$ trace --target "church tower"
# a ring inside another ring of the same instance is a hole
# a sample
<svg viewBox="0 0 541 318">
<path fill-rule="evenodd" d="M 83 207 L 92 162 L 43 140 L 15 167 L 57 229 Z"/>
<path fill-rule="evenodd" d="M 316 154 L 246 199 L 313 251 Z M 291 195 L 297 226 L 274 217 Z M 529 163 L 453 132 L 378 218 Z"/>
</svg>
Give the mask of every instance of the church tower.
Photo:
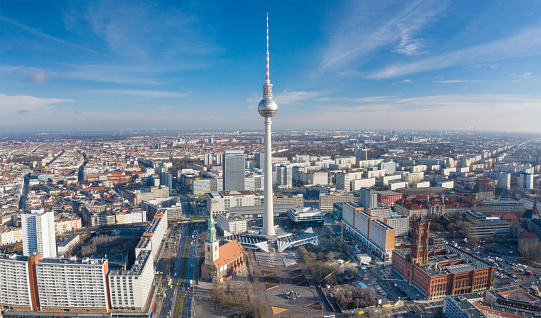
<svg viewBox="0 0 541 318">
<path fill-rule="evenodd" d="M 428 259 L 428 253 L 429 231 L 429 227 L 430 223 L 423 221 L 421 217 L 416 221 L 412 221 L 412 244 L 410 253 L 413 259 L 412 258 L 413 263 L 427 263 Z"/>
<path fill-rule="evenodd" d="M 209 217 L 207 230 L 207 234 L 205 242 L 205 265 L 210 265 L 214 266 L 214 262 L 219 259 L 219 241 L 217 240 L 216 233 L 215 223 L 211 212 Z"/>
</svg>

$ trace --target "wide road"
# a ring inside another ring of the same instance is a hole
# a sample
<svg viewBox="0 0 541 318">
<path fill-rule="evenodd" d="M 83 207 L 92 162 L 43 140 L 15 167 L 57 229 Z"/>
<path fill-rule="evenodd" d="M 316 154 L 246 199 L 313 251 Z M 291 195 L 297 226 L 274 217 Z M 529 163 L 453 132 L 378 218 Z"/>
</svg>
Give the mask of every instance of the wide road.
<svg viewBox="0 0 541 318">
<path fill-rule="evenodd" d="M 198 241 L 198 236 L 199 232 L 196 228 L 193 233 L 191 239 L 191 244 L 189 253 L 188 264 L 186 275 L 185 286 L 184 286 L 186 293 L 184 300 L 183 308 L 181 317 L 192 317 L 193 311 L 193 303 L 194 299 L 193 294 L 193 288 L 195 279 L 196 267 L 196 256 Z"/>
<path fill-rule="evenodd" d="M 186 243 L 189 237 L 191 241 L 191 237 L 189 233 L 191 229 L 191 224 L 186 224 L 182 232 L 180 241 L 178 247 L 177 256 L 171 273 L 173 281 L 172 287 L 167 289 L 165 293 L 166 295 L 164 301 L 163 299 L 162 307 L 160 311 L 160 317 L 163 318 L 172 317 L 173 315 L 176 302 L 178 289 L 177 288 L 178 281 L 181 267 L 182 259 Z"/>
</svg>

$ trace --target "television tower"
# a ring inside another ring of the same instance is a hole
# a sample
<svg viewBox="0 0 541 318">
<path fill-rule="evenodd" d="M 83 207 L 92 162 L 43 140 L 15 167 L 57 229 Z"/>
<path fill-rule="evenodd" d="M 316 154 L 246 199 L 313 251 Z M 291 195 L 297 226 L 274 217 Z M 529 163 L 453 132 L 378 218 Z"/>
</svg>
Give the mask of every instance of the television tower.
<svg viewBox="0 0 541 318">
<path fill-rule="evenodd" d="M 264 177 L 264 203 L 263 226 L 263 235 L 270 236 L 275 235 L 273 213 L 272 169 L 271 142 L 271 118 L 276 114 L 278 107 L 277 103 L 274 101 L 272 91 L 272 84 L 270 84 L 269 73 L 269 52 L 268 45 L 269 41 L 268 24 L 268 12 L 267 14 L 267 41 L 266 64 L 266 79 L 263 85 L 263 97 L 258 106 L 258 110 L 260 115 L 265 118 L 265 154 Z"/>
</svg>

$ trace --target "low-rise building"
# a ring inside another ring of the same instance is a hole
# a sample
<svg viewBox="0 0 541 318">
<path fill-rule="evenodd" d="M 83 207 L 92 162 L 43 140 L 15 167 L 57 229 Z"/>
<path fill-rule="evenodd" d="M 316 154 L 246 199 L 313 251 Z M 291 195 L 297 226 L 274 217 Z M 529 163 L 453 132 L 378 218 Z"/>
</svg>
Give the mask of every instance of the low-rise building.
<svg viewBox="0 0 541 318">
<path fill-rule="evenodd" d="M 470 239 L 476 239 L 485 238 L 493 236 L 509 236 L 510 234 L 511 223 L 507 221 L 502 220 L 498 217 L 487 217 L 479 212 L 473 211 L 469 211 L 465 214 L 470 221 L 466 223 L 465 228 L 465 232 L 466 236 Z"/>
<path fill-rule="evenodd" d="M 63 257 L 69 252 L 76 246 L 79 244 L 80 240 L 80 236 L 78 234 L 74 234 L 65 238 L 64 241 L 58 243 L 57 246 L 57 252 L 60 257 Z"/>
<path fill-rule="evenodd" d="M 222 231 L 231 233 L 232 234 L 238 234 L 243 233 L 247 231 L 247 220 L 239 213 L 233 213 L 227 212 L 225 213 L 221 213 L 217 214 L 217 225 Z"/>
<path fill-rule="evenodd" d="M 288 216 L 293 223 L 294 227 L 301 227 L 322 226 L 324 223 L 325 217 L 325 213 L 323 213 L 319 210 L 315 209 L 311 207 L 305 207 L 303 208 L 299 207 L 295 207 L 297 208 L 291 209 L 287 212 Z"/>
</svg>

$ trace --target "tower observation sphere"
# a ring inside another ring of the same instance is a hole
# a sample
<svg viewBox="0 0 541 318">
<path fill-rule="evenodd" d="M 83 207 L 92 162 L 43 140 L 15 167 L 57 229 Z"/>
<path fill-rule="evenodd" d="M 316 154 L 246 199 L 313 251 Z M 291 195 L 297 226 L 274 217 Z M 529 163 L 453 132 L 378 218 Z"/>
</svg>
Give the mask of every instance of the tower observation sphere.
<svg viewBox="0 0 541 318">
<path fill-rule="evenodd" d="M 273 117 L 276 113 L 278 109 L 278 104 L 274 101 L 272 93 L 272 84 L 269 84 L 265 83 L 263 87 L 263 93 L 264 97 L 263 98 L 260 102 L 258 106 L 258 110 L 260 115 L 265 118 L 269 118 Z"/>
</svg>

